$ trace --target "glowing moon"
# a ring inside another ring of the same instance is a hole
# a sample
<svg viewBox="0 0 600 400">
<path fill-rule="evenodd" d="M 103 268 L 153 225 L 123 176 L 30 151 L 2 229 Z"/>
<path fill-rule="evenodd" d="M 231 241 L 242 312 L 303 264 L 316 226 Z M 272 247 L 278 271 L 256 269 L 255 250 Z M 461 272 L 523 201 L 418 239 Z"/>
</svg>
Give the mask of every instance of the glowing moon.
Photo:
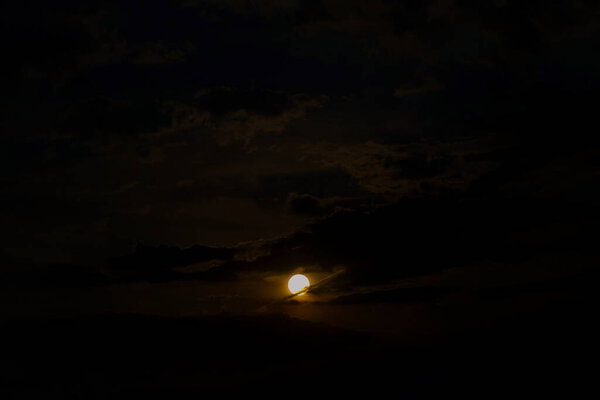
<svg viewBox="0 0 600 400">
<path fill-rule="evenodd" d="M 291 293 L 294 294 L 301 292 L 306 289 L 310 286 L 310 282 L 308 278 L 304 275 L 300 274 L 296 274 L 291 277 L 288 282 L 288 287 Z M 304 293 L 299 294 L 303 295 Z"/>
</svg>

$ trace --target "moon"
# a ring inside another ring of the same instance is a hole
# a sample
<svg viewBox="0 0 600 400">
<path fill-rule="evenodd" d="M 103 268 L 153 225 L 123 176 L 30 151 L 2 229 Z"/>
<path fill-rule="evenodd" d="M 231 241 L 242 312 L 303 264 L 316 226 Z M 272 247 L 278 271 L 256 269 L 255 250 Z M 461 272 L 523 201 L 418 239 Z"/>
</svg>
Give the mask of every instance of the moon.
<svg viewBox="0 0 600 400">
<path fill-rule="evenodd" d="M 292 294 L 296 294 L 305 290 L 310 286 L 310 282 L 308 278 L 304 275 L 300 274 L 296 274 L 291 277 L 288 282 L 288 288 Z M 305 293 L 301 293 L 298 295 L 302 295 Z"/>
</svg>

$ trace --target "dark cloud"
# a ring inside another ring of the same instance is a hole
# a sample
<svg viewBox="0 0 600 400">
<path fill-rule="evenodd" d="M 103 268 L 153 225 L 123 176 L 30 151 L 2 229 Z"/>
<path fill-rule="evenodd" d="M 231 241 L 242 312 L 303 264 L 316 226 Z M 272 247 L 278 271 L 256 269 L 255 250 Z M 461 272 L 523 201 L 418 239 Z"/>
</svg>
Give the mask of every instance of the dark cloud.
<svg viewBox="0 0 600 400">
<path fill-rule="evenodd" d="M 570 298 L 580 296 L 585 299 L 593 291 L 592 284 L 597 274 L 593 269 L 584 269 L 583 272 L 575 271 L 571 274 L 557 278 L 550 278 L 543 276 L 538 276 L 536 280 L 520 283 L 502 285 L 497 283 L 490 287 L 482 282 L 474 285 L 463 282 L 463 286 L 451 286 L 446 284 L 437 286 L 408 286 L 393 288 L 380 288 L 374 287 L 369 290 L 335 297 L 325 304 L 339 305 L 395 303 L 412 304 L 427 304 L 446 305 L 456 301 L 474 302 L 495 301 L 510 299 L 517 299 L 525 297 L 552 298 L 559 299 L 564 296 Z M 531 268 L 533 263 L 520 265 L 523 269 Z"/>
<path fill-rule="evenodd" d="M 232 260 L 238 250 L 231 248 L 217 248 L 197 245 L 184 249 L 166 246 L 150 246 L 138 244 L 134 253 L 112 260 L 111 270 L 114 281 L 132 281 L 144 280 L 154 282 L 162 282 L 175 280 L 198 279 L 232 279 L 236 276 L 227 273 L 223 273 L 219 270 L 211 271 L 212 268 L 228 261 Z M 197 264 L 198 268 L 188 272 L 176 269 L 180 267 L 184 267 Z"/>
<path fill-rule="evenodd" d="M 287 200 L 287 207 L 289 212 L 316 217 L 325 217 L 337 211 L 346 210 L 358 210 L 362 208 L 370 208 L 372 205 L 369 198 L 351 197 L 346 198 L 342 197 L 321 198 L 305 193 L 291 193 Z"/>
<path fill-rule="evenodd" d="M 262 91 L 235 91 L 228 88 L 218 88 L 199 91 L 190 105 L 174 105 L 174 124 L 178 127 L 206 126 L 214 131 L 217 142 L 223 145 L 238 142 L 248 145 L 255 136 L 261 133 L 282 133 L 289 122 L 304 117 L 307 109 L 311 107 L 321 107 L 326 97 L 312 97 L 304 95 L 292 95 L 284 92 Z"/>
<path fill-rule="evenodd" d="M 208 1 L 156 1 L 150 3 L 101 1 L 31 8 L 14 3 L 5 6 L 3 32 L 10 38 L 6 98 L 2 100 L 3 116 L 1 194 L 6 216 L 2 238 L 7 253 L 49 262 L 86 263 L 129 253 L 136 240 L 186 249 L 195 244 L 226 248 L 251 247 L 264 257 L 244 265 L 242 253 L 220 259 L 217 270 L 245 268 L 280 269 L 307 264 L 328 268 L 348 263 L 355 274 L 382 280 L 498 257 L 507 245 L 506 258 L 531 252 L 514 243 L 514 227 L 536 215 L 536 207 L 581 222 L 567 211 L 572 203 L 587 206 L 595 200 L 597 140 L 590 127 L 596 126 L 594 104 L 599 88 L 597 46 L 597 5 L 584 1 L 523 4 L 515 1 L 423 1 L 386 2 L 288 1 L 284 2 Z M 147 259 L 159 280 L 183 279 L 178 254 L 168 254 L 160 266 Z M 132 281 L 147 273 L 140 267 L 131 273 Z M 399 257 L 399 246 L 409 252 Z"/>
<path fill-rule="evenodd" d="M 331 205 L 327 204 L 320 199 L 315 197 L 308 194 L 300 194 L 292 193 L 288 200 L 288 205 L 290 212 L 295 213 L 306 214 L 314 216 L 321 216 L 332 211 Z"/>
<path fill-rule="evenodd" d="M 305 145 L 303 149 L 312 160 L 325 166 L 341 168 L 356 179 L 362 189 L 368 192 L 395 197 L 400 195 L 409 197 L 423 194 L 422 189 L 425 186 L 451 190 L 466 190 L 473 181 L 486 172 L 497 167 L 491 160 L 483 160 L 475 158 L 468 153 L 490 151 L 503 145 L 492 136 L 477 138 L 457 139 L 424 143 L 392 144 L 369 142 L 344 145 L 322 142 Z M 465 158 L 470 155 L 471 165 L 465 163 Z"/>
<path fill-rule="evenodd" d="M 385 303 L 396 302 L 405 303 L 428 302 L 434 302 L 444 298 L 457 289 L 452 288 L 438 287 L 414 287 L 412 288 L 404 288 L 387 290 L 373 291 L 368 293 L 352 294 L 338 297 L 329 302 L 329 304 L 342 305 L 371 303 Z"/>
</svg>

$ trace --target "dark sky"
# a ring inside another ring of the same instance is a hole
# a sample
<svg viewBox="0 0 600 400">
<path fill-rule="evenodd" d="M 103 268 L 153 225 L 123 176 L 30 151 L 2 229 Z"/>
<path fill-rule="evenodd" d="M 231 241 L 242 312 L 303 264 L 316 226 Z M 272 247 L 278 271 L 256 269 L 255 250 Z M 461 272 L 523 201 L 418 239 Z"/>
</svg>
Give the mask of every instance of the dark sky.
<svg viewBox="0 0 600 400">
<path fill-rule="evenodd" d="M 597 4 L 583 1 L 532 2 L 490 1 L 356 1 L 264 1 L 96 1 L 34 5 L 22 1 L 3 5 L 3 36 L 10 40 L 3 100 L 2 168 L 3 240 L 6 255 L 28 261 L 88 263 L 128 252 L 136 242 L 186 247 L 196 244 L 225 246 L 286 235 L 339 208 L 368 210 L 400 199 L 465 195 L 476 186 L 495 199 L 562 197 L 577 202 L 585 199 L 582 186 L 597 177 L 592 155 L 593 105 L 599 85 Z"/>
<path fill-rule="evenodd" d="M 101 0 L 48 2 L 10 1 L 1 5 L 3 57 L 0 151 L 0 265 L 3 317 L 139 313 L 172 317 L 234 313 L 247 315 L 285 294 L 285 281 L 294 272 L 305 272 L 314 282 L 340 270 L 346 271 L 320 290 L 274 308 L 291 317 L 379 335 L 410 338 L 470 332 L 474 320 L 502 326 L 505 317 L 547 316 L 554 307 L 567 303 L 580 312 L 593 294 L 599 258 L 596 252 L 600 174 L 597 105 L 600 92 L 600 4 L 591 0 L 522 1 L 510 0 L 281 0 Z"/>
</svg>

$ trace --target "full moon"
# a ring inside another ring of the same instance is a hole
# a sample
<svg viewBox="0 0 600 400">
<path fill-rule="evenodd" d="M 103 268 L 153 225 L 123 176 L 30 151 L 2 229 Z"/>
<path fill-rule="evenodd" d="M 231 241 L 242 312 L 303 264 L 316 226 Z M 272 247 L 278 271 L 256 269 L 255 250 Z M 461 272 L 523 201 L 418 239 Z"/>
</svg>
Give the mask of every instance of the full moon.
<svg viewBox="0 0 600 400">
<path fill-rule="evenodd" d="M 310 282 L 308 278 L 304 275 L 300 274 L 296 274 L 291 277 L 288 282 L 288 287 L 291 293 L 294 294 L 301 292 L 306 289 L 310 286 Z M 303 295 L 304 293 L 299 294 Z"/>
</svg>

